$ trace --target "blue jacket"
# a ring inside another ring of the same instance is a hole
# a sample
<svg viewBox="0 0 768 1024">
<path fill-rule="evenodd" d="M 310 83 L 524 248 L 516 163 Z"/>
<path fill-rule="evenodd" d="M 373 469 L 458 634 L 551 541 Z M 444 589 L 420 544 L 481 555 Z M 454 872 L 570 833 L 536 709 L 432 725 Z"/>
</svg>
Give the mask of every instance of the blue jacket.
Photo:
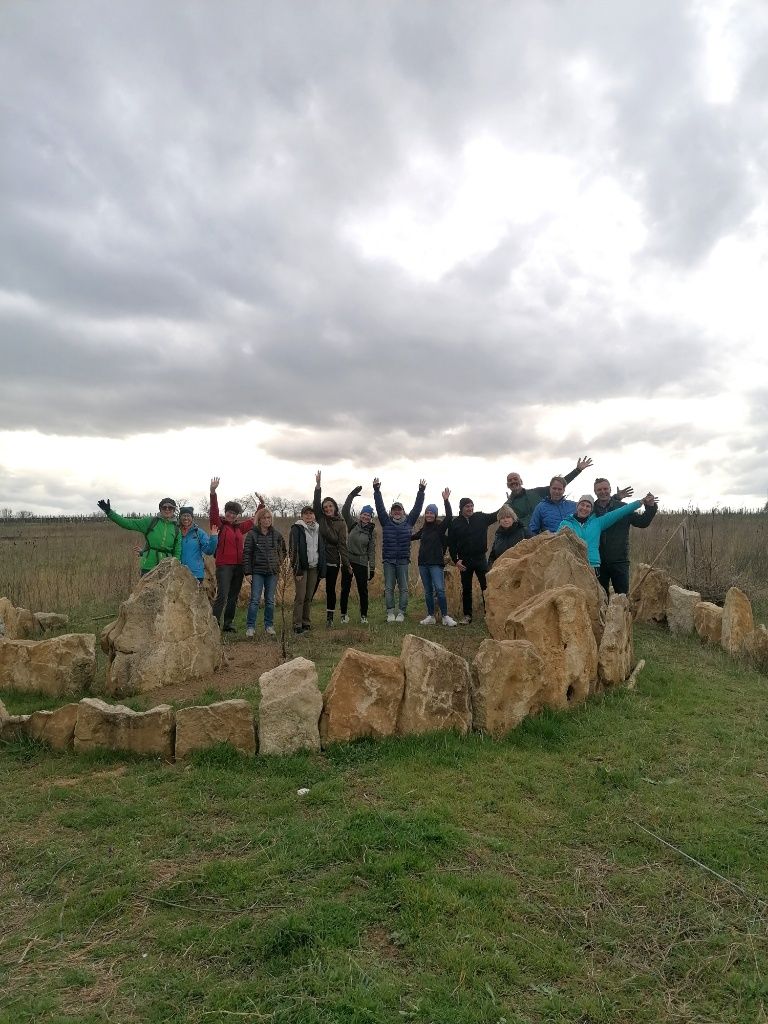
<svg viewBox="0 0 768 1024">
<path fill-rule="evenodd" d="M 591 566 L 595 568 L 600 568 L 600 534 L 619 520 L 630 515 L 644 503 L 638 500 L 606 513 L 599 517 L 592 513 L 585 522 L 579 522 L 573 514 L 569 516 L 560 524 L 557 533 L 564 529 L 569 529 L 586 542 L 588 551 L 588 559 Z"/>
<path fill-rule="evenodd" d="M 199 581 L 205 578 L 205 568 L 203 555 L 212 555 L 216 552 L 218 543 L 218 536 L 210 536 L 194 522 L 185 535 L 182 535 L 181 548 L 181 561 Z"/>
<path fill-rule="evenodd" d="M 424 501 L 424 490 L 420 487 L 413 507 L 408 516 L 397 522 L 388 515 L 379 489 L 374 489 L 374 497 L 376 509 L 382 529 L 382 561 L 393 563 L 406 563 L 410 562 L 411 538 L 411 531 L 420 515 Z"/>
<path fill-rule="evenodd" d="M 531 517 L 528 529 L 532 537 L 542 532 L 557 532 L 562 522 L 576 511 L 577 503 L 564 498 L 557 502 L 553 502 L 547 497 L 537 505 Z"/>
</svg>

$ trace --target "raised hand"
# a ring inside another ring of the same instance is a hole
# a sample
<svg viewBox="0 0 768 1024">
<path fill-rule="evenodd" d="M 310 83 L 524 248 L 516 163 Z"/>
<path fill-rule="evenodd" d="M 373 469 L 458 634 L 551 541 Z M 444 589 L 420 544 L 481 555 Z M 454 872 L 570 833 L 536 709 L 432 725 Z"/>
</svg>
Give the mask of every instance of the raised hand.
<svg viewBox="0 0 768 1024">
<path fill-rule="evenodd" d="M 446 487 L 442 492 L 441 495 L 444 501 L 447 501 L 450 495 L 450 489 Z"/>
<path fill-rule="evenodd" d="M 212 477 L 210 483 L 210 492 L 215 493 L 218 487 L 220 482 L 220 477 Z"/>
<path fill-rule="evenodd" d="M 372 483 L 373 489 L 375 490 L 379 490 L 381 486 L 381 482 L 379 478 L 375 477 Z"/>
<path fill-rule="evenodd" d="M 578 459 L 577 462 L 576 467 L 580 472 L 589 467 L 593 465 L 592 458 L 585 456 Z"/>
<path fill-rule="evenodd" d="M 321 485 L 321 470 L 317 469 L 315 476 L 315 481 L 316 487 L 320 487 Z"/>
<path fill-rule="evenodd" d="M 106 514 L 111 510 L 111 505 L 109 499 L 102 499 L 97 502 L 98 507 Z"/>
<path fill-rule="evenodd" d="M 359 485 L 352 490 L 351 494 L 354 496 L 358 496 L 362 491 L 362 487 L 363 486 Z"/>
<path fill-rule="evenodd" d="M 215 525 L 211 526 L 210 532 L 212 536 L 218 536 L 219 532 L 219 526 Z"/>
<path fill-rule="evenodd" d="M 426 480 L 422 478 L 419 482 L 419 489 L 421 490 L 425 490 L 427 485 Z"/>
<path fill-rule="evenodd" d="M 658 503 L 658 498 L 649 491 L 642 500 L 646 507 L 652 507 Z"/>
<path fill-rule="evenodd" d="M 623 500 L 624 498 L 629 497 L 634 493 L 634 489 L 631 485 L 626 487 L 617 489 L 617 496 L 619 500 Z"/>
</svg>

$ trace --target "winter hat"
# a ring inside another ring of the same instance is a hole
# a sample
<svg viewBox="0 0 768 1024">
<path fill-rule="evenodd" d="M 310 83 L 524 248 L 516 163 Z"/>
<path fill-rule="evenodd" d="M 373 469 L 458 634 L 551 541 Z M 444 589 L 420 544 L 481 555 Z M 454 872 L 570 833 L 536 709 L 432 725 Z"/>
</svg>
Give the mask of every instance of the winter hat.
<svg viewBox="0 0 768 1024">
<path fill-rule="evenodd" d="M 160 500 L 158 508 L 159 507 L 161 510 L 163 505 L 172 505 L 175 510 L 176 504 L 175 500 L 169 497 L 167 497 Z"/>
<path fill-rule="evenodd" d="M 590 494 L 585 494 L 580 497 L 579 502 L 588 502 L 592 507 L 594 504 L 594 499 Z"/>
<path fill-rule="evenodd" d="M 366 513 L 373 517 L 374 511 L 373 507 L 370 505 L 364 505 L 361 510 L 361 515 Z"/>
<path fill-rule="evenodd" d="M 437 516 L 438 512 L 437 504 L 428 504 L 425 509 L 425 513 L 430 512 Z"/>
<path fill-rule="evenodd" d="M 194 512 L 194 508 L 191 506 L 182 506 L 179 510 L 179 515 L 181 516 L 187 514 L 193 516 Z"/>
<path fill-rule="evenodd" d="M 461 510 L 465 505 L 470 504 L 474 504 L 473 499 L 466 497 L 462 497 L 459 502 L 459 509 Z"/>
</svg>

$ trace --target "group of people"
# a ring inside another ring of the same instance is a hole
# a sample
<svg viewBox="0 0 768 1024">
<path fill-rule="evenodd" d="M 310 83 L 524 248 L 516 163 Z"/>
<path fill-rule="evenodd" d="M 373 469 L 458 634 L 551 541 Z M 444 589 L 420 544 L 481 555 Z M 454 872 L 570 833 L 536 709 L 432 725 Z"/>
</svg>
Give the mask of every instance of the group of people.
<svg viewBox="0 0 768 1024">
<path fill-rule="evenodd" d="M 115 524 L 145 535 L 140 564 L 142 574 L 150 571 L 165 557 L 177 557 L 201 583 L 205 576 L 204 555 L 215 555 L 217 592 L 211 611 L 225 632 L 234 632 L 235 611 L 245 575 L 251 578 L 251 593 L 246 620 L 246 636 L 254 636 L 262 593 L 264 597 L 264 632 L 273 637 L 275 600 L 281 572 L 290 571 L 294 579 L 293 628 L 298 635 L 311 629 L 311 603 L 322 579 L 325 587 L 327 627 L 334 626 L 338 583 L 340 622 L 349 623 L 349 600 L 353 582 L 358 592 L 361 624 L 368 623 L 368 585 L 377 570 L 374 508 L 366 503 L 356 516 L 351 508 L 363 487 L 353 488 L 340 510 L 335 498 L 322 495 L 320 470 L 316 471 L 313 504 L 304 506 L 285 543 L 260 495 L 256 513 L 245 520 L 240 502 L 227 500 L 221 517 L 217 494 L 220 478 L 210 480 L 210 535 L 195 523 L 191 506 L 180 507 L 177 524 L 175 500 L 161 499 L 158 516 L 127 518 L 114 513 L 107 498 L 97 504 Z M 608 479 L 596 478 L 593 495 L 583 494 L 577 502 L 565 499 L 565 487 L 593 462 L 583 456 L 569 474 L 553 476 L 548 485 L 525 489 L 519 472 L 508 473 L 506 499 L 495 513 L 476 512 L 471 498 L 459 499 L 459 515 L 454 518 L 448 487 L 441 492 L 445 514 L 440 518 L 437 504 L 427 504 L 421 528 L 415 529 L 425 503 L 426 481 L 421 479 L 410 512 L 397 500 L 386 509 L 378 476 L 372 483 L 375 511 L 382 534 L 381 546 L 387 623 L 404 622 L 409 600 L 408 577 L 412 543 L 418 542 L 418 565 L 427 612 L 420 625 L 435 625 L 438 609 L 443 626 L 452 627 L 459 623 L 448 614 L 445 586 L 446 552 L 459 571 L 462 590 L 462 623 L 472 622 L 474 577 L 484 593 L 488 569 L 507 550 L 529 536 L 569 529 L 586 542 L 589 561 L 606 592 L 629 593 L 629 529 L 649 526 L 659 508 L 657 498 L 649 491 L 642 500 L 624 502 L 634 491 L 628 486 L 613 493 Z M 496 522 L 498 526 L 488 552 L 488 529 Z"/>
</svg>

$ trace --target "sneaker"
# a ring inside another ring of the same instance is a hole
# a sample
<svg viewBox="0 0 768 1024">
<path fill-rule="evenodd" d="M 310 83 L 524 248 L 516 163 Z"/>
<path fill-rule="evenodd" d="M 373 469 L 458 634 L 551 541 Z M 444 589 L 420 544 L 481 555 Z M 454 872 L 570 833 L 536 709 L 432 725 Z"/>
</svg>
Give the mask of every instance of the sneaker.
<svg viewBox="0 0 768 1024">
<path fill-rule="evenodd" d="M 236 632 L 236 628 L 230 624 L 231 625 L 224 625 L 222 631 L 223 632 L 228 633 L 232 633 Z"/>
<path fill-rule="evenodd" d="M 461 624 L 471 624 L 472 620 L 471 616 L 467 615 L 464 615 L 462 619 L 460 621 Z"/>
<path fill-rule="evenodd" d="M 361 616 L 360 623 L 363 624 L 368 624 L 368 618 L 365 616 Z"/>
<path fill-rule="evenodd" d="M 386 619 L 387 623 L 394 623 L 395 621 L 395 615 L 394 611 L 389 610 L 387 613 L 387 617 Z"/>
<path fill-rule="evenodd" d="M 251 638 L 253 638 L 255 634 L 255 629 L 252 627 L 248 627 L 246 630 L 246 637 Z"/>
<path fill-rule="evenodd" d="M 401 623 L 405 621 L 405 616 L 403 612 L 404 611 L 398 611 L 397 616 L 396 614 L 395 620 L 397 623 Z"/>
<path fill-rule="evenodd" d="M 276 632 L 273 626 L 269 626 L 265 627 L 265 634 L 271 637 L 272 637 L 276 636 Z"/>
<path fill-rule="evenodd" d="M 453 618 L 448 615 L 442 617 L 442 621 L 443 625 L 447 627 L 453 627 L 457 626 L 457 622 Z"/>
<path fill-rule="evenodd" d="M 423 626 L 432 625 L 436 623 L 435 617 L 432 615 L 428 615 L 422 620 L 418 623 Z"/>
<path fill-rule="evenodd" d="M 342 624 L 350 623 L 349 622 L 349 616 L 346 614 L 342 614 L 340 620 Z"/>
</svg>

